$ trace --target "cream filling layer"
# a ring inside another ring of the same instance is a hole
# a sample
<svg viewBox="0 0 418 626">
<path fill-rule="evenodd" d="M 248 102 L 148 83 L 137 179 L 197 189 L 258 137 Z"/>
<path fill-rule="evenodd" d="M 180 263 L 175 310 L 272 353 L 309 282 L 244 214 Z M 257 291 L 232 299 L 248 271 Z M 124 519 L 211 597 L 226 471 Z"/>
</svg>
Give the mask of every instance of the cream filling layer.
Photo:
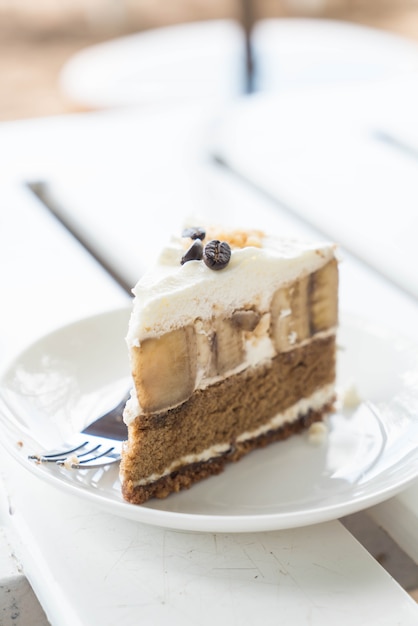
<svg viewBox="0 0 418 626">
<path fill-rule="evenodd" d="M 294 422 L 304 415 L 310 410 L 319 410 L 324 406 L 333 400 L 335 393 L 335 386 L 331 384 L 323 387 L 313 393 L 310 397 L 302 399 L 287 409 L 283 412 L 278 414 L 261 426 L 256 429 L 242 433 L 237 439 L 238 442 L 244 442 L 260 436 L 272 430 L 276 430 L 285 424 Z M 155 473 L 145 478 L 134 482 L 134 486 L 144 486 L 155 482 L 160 479 L 181 468 L 194 463 L 206 462 L 213 458 L 221 456 L 231 448 L 231 443 L 227 442 L 214 445 L 198 454 L 192 454 L 183 456 L 172 463 L 161 473 Z M 123 475 L 120 480 L 123 482 Z"/>
</svg>

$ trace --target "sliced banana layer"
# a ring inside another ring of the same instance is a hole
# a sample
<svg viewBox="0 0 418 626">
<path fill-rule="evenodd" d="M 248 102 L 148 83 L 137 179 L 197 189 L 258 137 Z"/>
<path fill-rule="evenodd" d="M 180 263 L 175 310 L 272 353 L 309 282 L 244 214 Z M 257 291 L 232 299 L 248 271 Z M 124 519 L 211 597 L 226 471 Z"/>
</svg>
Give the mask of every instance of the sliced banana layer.
<svg viewBox="0 0 418 626">
<path fill-rule="evenodd" d="M 195 389 L 197 366 L 197 349 L 196 336 L 192 326 L 187 326 L 170 332 L 157 338 L 149 338 L 142 341 L 139 347 L 135 347 L 132 352 L 132 361 L 133 377 L 139 402 L 144 411 L 151 413 L 179 404 L 189 398 Z"/>
<path fill-rule="evenodd" d="M 334 259 L 328 263 L 322 268 L 312 274 L 310 279 L 309 300 L 311 335 L 332 327 L 336 326 L 338 321 L 338 301 L 337 297 L 338 289 L 338 268 L 337 261 Z"/>
</svg>

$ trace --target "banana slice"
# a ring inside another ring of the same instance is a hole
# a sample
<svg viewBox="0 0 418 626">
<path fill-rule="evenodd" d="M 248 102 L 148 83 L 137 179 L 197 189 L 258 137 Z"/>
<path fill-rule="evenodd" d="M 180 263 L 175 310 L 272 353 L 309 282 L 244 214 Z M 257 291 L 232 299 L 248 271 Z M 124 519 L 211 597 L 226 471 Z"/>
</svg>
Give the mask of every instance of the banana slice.
<svg viewBox="0 0 418 626">
<path fill-rule="evenodd" d="M 158 338 L 148 338 L 132 351 L 132 359 L 133 377 L 139 402 L 144 412 L 154 412 L 174 406 L 188 399 L 194 391 L 197 371 L 197 354 L 196 339 L 193 327 L 187 326 L 170 332 Z"/>
<path fill-rule="evenodd" d="M 289 285 L 282 287 L 276 291 L 272 299 L 271 312 L 271 336 L 277 352 L 287 350 L 310 336 L 310 327 L 308 313 L 308 277 L 304 277 Z"/>
<path fill-rule="evenodd" d="M 214 323 L 214 327 L 215 331 L 212 344 L 214 369 L 218 375 L 224 374 L 240 365 L 244 358 L 244 347 L 243 334 L 239 327 L 229 318 L 217 318 Z"/>
<path fill-rule="evenodd" d="M 310 331 L 309 308 L 308 299 L 309 281 L 310 277 L 306 276 L 296 281 L 291 288 L 291 309 L 292 313 L 290 321 L 291 343 L 293 343 L 302 341 L 310 336 Z"/>
<path fill-rule="evenodd" d="M 278 353 L 289 348 L 290 323 L 292 313 L 291 306 L 290 288 L 284 287 L 277 290 L 273 297 L 271 307 L 271 332 L 273 343 Z"/>
<path fill-rule="evenodd" d="M 198 319 L 194 323 L 197 351 L 197 367 L 201 377 L 217 375 L 214 369 L 212 344 L 213 342 L 213 331 L 211 321 Z"/>
<path fill-rule="evenodd" d="M 338 321 L 338 268 L 336 260 L 332 260 L 319 270 L 312 274 L 310 285 L 310 322 L 312 334 L 336 326 Z"/>
</svg>

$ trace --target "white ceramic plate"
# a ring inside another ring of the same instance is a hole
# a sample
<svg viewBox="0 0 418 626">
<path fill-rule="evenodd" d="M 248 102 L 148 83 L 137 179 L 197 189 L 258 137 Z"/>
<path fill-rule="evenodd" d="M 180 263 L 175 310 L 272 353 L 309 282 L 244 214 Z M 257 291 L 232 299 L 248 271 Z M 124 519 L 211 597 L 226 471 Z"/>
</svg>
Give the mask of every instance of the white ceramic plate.
<svg viewBox="0 0 418 626">
<path fill-rule="evenodd" d="M 32 345 L 11 364 L 1 379 L 2 395 L 13 411 L 0 410 L 4 434 L 1 442 L 21 464 L 40 478 L 63 490 L 95 503 L 111 513 L 142 522 L 176 529 L 221 532 L 263 531 L 301 526 L 337 518 L 375 504 L 397 493 L 418 475 L 418 349 L 407 341 L 358 320 L 343 320 L 339 336 L 338 383 L 343 386 L 354 383 L 363 400 L 354 409 L 336 412 L 329 420 L 327 438 L 316 446 L 303 434 L 252 453 L 238 463 L 229 465 L 222 475 L 210 478 L 179 494 L 138 506 L 123 502 L 116 466 L 104 470 L 74 471 L 34 464 L 26 459 L 29 453 L 39 452 L 42 445 L 51 445 L 93 419 L 96 415 L 113 405 L 126 389 L 128 374 L 127 354 L 124 339 L 129 311 L 119 310 L 81 321 L 57 331 Z"/>
</svg>

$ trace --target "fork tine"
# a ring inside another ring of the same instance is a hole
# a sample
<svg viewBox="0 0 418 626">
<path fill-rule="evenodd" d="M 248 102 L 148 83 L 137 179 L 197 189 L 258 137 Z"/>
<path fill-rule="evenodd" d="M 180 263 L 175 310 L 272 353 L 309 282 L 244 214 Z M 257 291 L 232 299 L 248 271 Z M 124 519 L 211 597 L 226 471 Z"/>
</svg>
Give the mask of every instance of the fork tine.
<svg viewBox="0 0 418 626">
<path fill-rule="evenodd" d="M 84 459 L 80 461 L 80 464 L 88 463 L 91 461 L 95 461 L 101 458 L 109 455 L 113 452 L 114 448 L 115 447 L 112 447 L 99 454 L 89 459 Z"/>
<path fill-rule="evenodd" d="M 120 453 L 116 451 L 115 445 L 106 449 L 102 452 L 91 457 L 80 460 L 76 455 L 73 459 L 69 458 L 60 460 L 55 463 L 60 466 L 65 466 L 66 468 L 77 469 L 92 469 L 109 465 L 119 462 L 120 458 Z M 100 445 L 93 450 L 80 456 L 85 456 L 103 447 Z M 104 459 L 101 462 L 100 459 Z M 97 464 L 96 461 L 100 461 Z"/>
<path fill-rule="evenodd" d="M 48 462 L 54 462 L 59 465 L 64 465 L 68 460 L 71 454 L 76 452 L 84 448 L 84 447 L 90 443 L 88 441 L 83 444 L 71 450 L 66 452 L 62 452 L 56 455 L 47 455 L 40 460 L 45 460 Z M 101 448 L 101 444 L 98 444 L 91 448 L 80 454 L 76 454 L 77 458 L 85 457 L 92 454 Z M 102 455 L 97 455 L 92 457 L 83 461 L 83 462 L 87 462 L 95 459 Z"/>
<path fill-rule="evenodd" d="M 101 448 L 101 444 L 99 444 L 97 445 L 91 449 L 86 451 L 81 454 L 79 454 L 76 456 L 81 457 L 82 457 L 92 454 Z"/>
<path fill-rule="evenodd" d="M 40 462 L 56 462 L 61 460 L 65 460 L 69 455 L 76 452 L 86 446 L 90 442 L 86 441 L 68 450 L 63 450 L 55 453 L 45 454 L 44 455 L 36 454 L 27 456 L 30 460 L 34 460 Z"/>
<path fill-rule="evenodd" d="M 111 442 L 115 445 L 110 445 L 107 443 L 102 443 L 90 442 L 95 446 L 79 454 L 76 453 L 89 445 L 90 441 L 86 441 L 81 444 L 70 449 L 63 451 L 46 455 L 31 455 L 27 457 L 31 460 L 35 460 L 38 463 L 53 463 L 59 466 L 69 469 L 87 469 L 101 467 L 119 462 L 121 457 L 120 452 L 120 442 Z"/>
</svg>

